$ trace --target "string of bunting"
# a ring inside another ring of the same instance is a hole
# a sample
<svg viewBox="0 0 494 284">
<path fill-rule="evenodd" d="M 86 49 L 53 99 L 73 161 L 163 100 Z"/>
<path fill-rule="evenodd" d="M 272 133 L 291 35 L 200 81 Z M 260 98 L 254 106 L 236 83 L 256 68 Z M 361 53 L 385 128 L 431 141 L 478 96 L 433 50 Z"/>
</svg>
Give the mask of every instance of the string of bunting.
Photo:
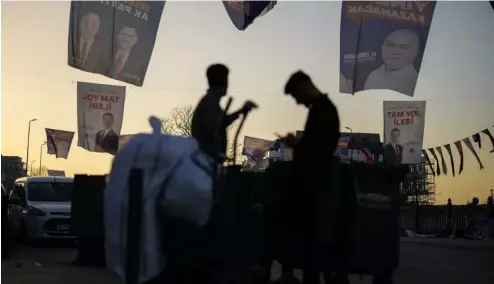
<svg viewBox="0 0 494 284">
<path fill-rule="evenodd" d="M 463 143 L 475 157 L 481 170 L 483 170 L 484 166 L 478 154 L 473 145 L 475 142 L 480 150 L 482 146 L 482 134 L 486 136 L 490 140 L 492 149 L 489 153 L 494 153 L 494 137 L 488 128 L 483 130 L 474 134 L 470 137 L 464 138 L 455 142 L 440 146 L 430 148 L 422 150 L 422 153 L 434 176 L 448 175 L 448 170 L 442 149 L 444 146 L 450 158 L 451 169 L 451 173 L 453 177 L 456 175 L 455 170 L 455 163 L 452 151 L 452 145 L 456 146 L 460 159 L 458 173 L 459 176 L 462 172 L 464 167 L 464 160 Z M 433 166 L 427 151 L 429 151 L 436 163 L 436 167 Z"/>
</svg>

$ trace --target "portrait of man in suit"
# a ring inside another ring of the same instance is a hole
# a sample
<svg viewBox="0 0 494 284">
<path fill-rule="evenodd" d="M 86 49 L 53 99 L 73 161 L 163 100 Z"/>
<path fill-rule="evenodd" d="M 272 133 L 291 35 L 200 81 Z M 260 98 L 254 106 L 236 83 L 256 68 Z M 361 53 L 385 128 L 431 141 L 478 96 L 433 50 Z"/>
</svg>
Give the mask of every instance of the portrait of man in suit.
<svg viewBox="0 0 494 284">
<path fill-rule="evenodd" d="M 106 152 L 115 155 L 118 149 L 119 143 L 119 138 L 116 132 L 112 129 L 114 121 L 113 113 L 104 113 L 102 117 L 102 123 L 104 128 L 97 132 L 96 136 L 95 147 L 94 152 Z"/>
<path fill-rule="evenodd" d="M 383 63 L 379 68 L 371 72 L 365 82 L 364 90 L 377 89 L 388 89 L 396 91 L 409 96 L 413 96 L 418 76 L 418 72 L 414 66 L 414 62 L 420 51 L 420 41 L 418 35 L 413 31 L 406 29 L 399 29 L 390 33 L 385 39 L 381 47 L 381 55 Z"/>
<path fill-rule="evenodd" d="M 133 84 L 142 85 L 142 81 L 145 71 L 145 66 L 143 60 L 144 58 L 134 49 L 139 40 L 139 36 L 136 28 L 125 26 L 118 32 L 115 42 L 115 49 L 106 73 L 110 77 L 115 79 Z"/>
<path fill-rule="evenodd" d="M 72 62 L 69 62 L 69 65 L 82 70 L 90 72 L 103 74 L 105 70 L 104 66 L 101 63 L 103 49 L 103 45 L 98 36 L 100 29 L 100 16 L 94 12 L 90 12 L 84 15 L 83 15 L 78 27 L 79 31 L 78 38 L 74 39 L 69 39 L 69 49 L 69 53 L 72 52 Z"/>
<path fill-rule="evenodd" d="M 403 151 L 403 147 L 400 143 L 400 130 L 397 128 L 393 128 L 390 133 L 390 141 L 385 147 L 385 159 L 387 164 L 398 165 L 402 163 Z"/>
</svg>

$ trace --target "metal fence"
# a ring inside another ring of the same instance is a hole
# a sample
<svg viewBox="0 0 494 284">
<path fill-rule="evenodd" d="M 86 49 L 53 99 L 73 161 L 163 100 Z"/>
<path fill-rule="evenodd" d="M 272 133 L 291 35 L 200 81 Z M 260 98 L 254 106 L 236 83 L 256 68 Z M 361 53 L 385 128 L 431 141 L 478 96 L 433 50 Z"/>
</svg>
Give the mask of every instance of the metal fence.
<svg viewBox="0 0 494 284">
<path fill-rule="evenodd" d="M 491 214 L 492 210 L 491 205 L 478 205 L 474 212 L 465 206 L 445 205 L 429 205 L 431 206 L 407 207 L 402 207 L 400 215 L 400 225 L 402 230 L 412 230 L 422 234 L 436 234 L 441 232 L 447 226 L 450 219 L 452 219 L 452 226 L 455 226 L 457 230 L 462 230 L 466 228 L 468 218 L 472 218 L 476 220 L 488 218 L 492 218 Z M 452 218 L 454 213 L 454 218 Z"/>
</svg>

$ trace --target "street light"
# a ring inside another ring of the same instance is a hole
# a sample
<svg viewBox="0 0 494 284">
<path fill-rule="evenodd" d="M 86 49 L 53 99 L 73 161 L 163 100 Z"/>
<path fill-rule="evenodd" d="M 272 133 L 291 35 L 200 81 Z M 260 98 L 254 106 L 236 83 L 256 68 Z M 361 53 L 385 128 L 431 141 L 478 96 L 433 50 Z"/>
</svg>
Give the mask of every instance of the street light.
<svg viewBox="0 0 494 284">
<path fill-rule="evenodd" d="M 35 162 L 35 160 L 31 162 L 30 169 L 30 175 L 33 176 L 32 170 L 33 171 L 32 167 L 34 162 Z"/>
<path fill-rule="evenodd" d="M 345 129 L 348 129 L 352 134 L 353 132 L 354 131 L 350 128 L 349 127 L 345 127 Z"/>
<path fill-rule="evenodd" d="M 30 136 L 30 129 L 31 123 L 37 120 L 37 118 L 34 118 L 30 120 L 28 126 L 28 133 L 27 146 L 26 163 L 26 176 L 28 171 L 29 157 L 29 148 L 30 142 L 29 144 Z"/>
<path fill-rule="evenodd" d="M 41 143 L 40 150 L 40 154 L 39 169 L 40 173 L 39 175 L 41 176 L 42 159 L 42 152 L 43 146 L 47 144 L 46 140 L 42 145 Z"/>
</svg>

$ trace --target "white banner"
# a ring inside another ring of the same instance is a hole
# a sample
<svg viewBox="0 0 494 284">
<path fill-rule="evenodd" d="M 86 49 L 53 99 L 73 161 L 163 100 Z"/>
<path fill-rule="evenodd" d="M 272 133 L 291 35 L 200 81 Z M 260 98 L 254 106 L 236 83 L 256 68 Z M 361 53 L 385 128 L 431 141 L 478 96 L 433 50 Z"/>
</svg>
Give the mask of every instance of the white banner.
<svg viewBox="0 0 494 284">
<path fill-rule="evenodd" d="M 384 115 L 384 136 L 385 158 L 386 163 L 391 164 L 413 164 L 420 163 L 421 159 L 425 121 L 426 101 L 385 101 L 383 105 Z"/>
<path fill-rule="evenodd" d="M 74 132 L 45 128 L 46 135 L 47 149 L 48 154 L 52 155 L 56 155 L 56 158 L 62 158 L 67 159 L 70 149 L 74 135 Z"/>
<path fill-rule="evenodd" d="M 77 95 L 78 99 L 77 103 L 78 111 L 78 146 L 93 152 L 104 152 L 114 154 L 117 152 L 119 145 L 119 138 L 123 120 L 125 97 L 126 88 L 122 86 L 105 85 L 92 83 L 78 82 L 77 87 Z"/>
<path fill-rule="evenodd" d="M 48 172 L 48 176 L 54 176 L 65 177 L 65 171 L 61 170 L 52 170 L 48 169 L 47 172 Z"/>
</svg>

